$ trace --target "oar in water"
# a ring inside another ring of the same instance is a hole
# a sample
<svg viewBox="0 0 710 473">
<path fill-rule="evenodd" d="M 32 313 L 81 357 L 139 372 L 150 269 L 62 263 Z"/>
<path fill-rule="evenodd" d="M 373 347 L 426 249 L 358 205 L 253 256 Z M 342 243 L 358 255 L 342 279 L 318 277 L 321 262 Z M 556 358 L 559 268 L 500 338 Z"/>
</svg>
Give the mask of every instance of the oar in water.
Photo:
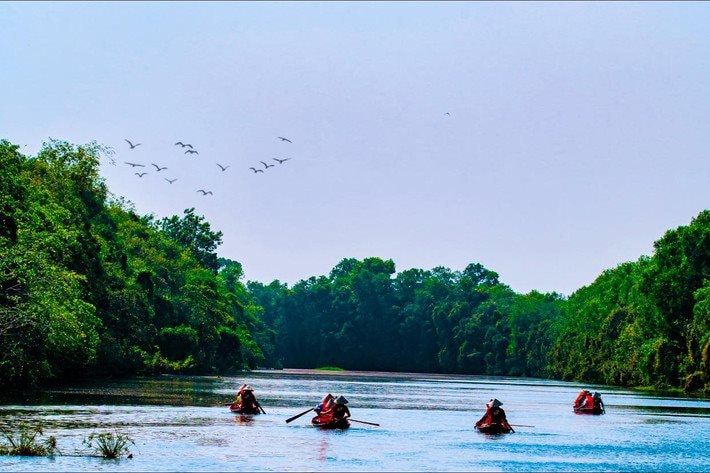
<svg viewBox="0 0 710 473">
<path fill-rule="evenodd" d="M 347 419 L 352 422 L 356 422 L 371 425 L 376 426 L 380 426 L 380 424 L 376 423 L 369 422 L 357 420 L 350 418 Z"/>
<path fill-rule="evenodd" d="M 286 423 L 289 423 L 304 415 L 313 410 L 313 408 L 311 408 L 297 415 L 285 420 Z"/>
<path fill-rule="evenodd" d="M 528 427 L 533 428 L 536 426 L 528 425 L 514 424 L 510 424 L 508 425 L 522 427 Z"/>
<path fill-rule="evenodd" d="M 262 414 L 264 414 L 265 416 L 266 413 L 258 401 L 255 401 L 258 408 L 261 410 Z"/>
</svg>

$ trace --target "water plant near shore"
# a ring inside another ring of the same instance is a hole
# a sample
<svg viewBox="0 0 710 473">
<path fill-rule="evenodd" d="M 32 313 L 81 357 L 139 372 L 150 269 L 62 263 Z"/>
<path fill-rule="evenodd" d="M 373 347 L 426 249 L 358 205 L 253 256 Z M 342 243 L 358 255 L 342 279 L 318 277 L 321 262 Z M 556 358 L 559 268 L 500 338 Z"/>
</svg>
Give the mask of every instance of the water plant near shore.
<svg viewBox="0 0 710 473">
<path fill-rule="evenodd" d="M 1 432 L 7 442 L 3 445 L 0 445 L 0 455 L 35 456 L 49 456 L 54 455 L 59 452 L 56 446 L 56 438 L 52 436 L 40 441 L 37 436 L 44 436 L 42 426 L 30 426 L 25 423 L 20 423 L 17 431 L 13 432 L 4 427 L 0 427 Z"/>
<path fill-rule="evenodd" d="M 87 447 L 92 449 L 102 457 L 108 459 L 117 459 L 123 457 L 132 458 L 132 454 L 128 448 L 128 444 L 135 445 L 135 442 L 128 436 L 119 432 L 114 433 L 108 432 L 99 434 L 95 433 L 90 434 L 82 443 Z"/>
</svg>

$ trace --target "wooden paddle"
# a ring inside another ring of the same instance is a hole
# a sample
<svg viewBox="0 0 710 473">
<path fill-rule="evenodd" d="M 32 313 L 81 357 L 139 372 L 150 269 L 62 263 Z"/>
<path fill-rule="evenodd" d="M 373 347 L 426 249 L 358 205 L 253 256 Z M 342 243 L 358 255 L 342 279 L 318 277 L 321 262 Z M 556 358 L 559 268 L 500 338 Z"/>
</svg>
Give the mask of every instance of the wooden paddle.
<svg viewBox="0 0 710 473">
<path fill-rule="evenodd" d="M 357 420 L 349 418 L 347 419 L 352 422 L 356 422 L 371 425 L 376 426 L 380 426 L 380 424 L 376 423 L 369 422 Z"/>
<path fill-rule="evenodd" d="M 265 416 L 266 413 L 258 401 L 255 401 L 256 404 L 259 409 L 261 410 L 262 414 L 264 414 Z"/>
<path fill-rule="evenodd" d="M 510 426 L 527 427 L 533 428 L 536 426 L 528 425 L 513 424 L 509 424 Z"/>
<path fill-rule="evenodd" d="M 297 415 L 285 420 L 286 423 L 289 423 L 304 415 L 313 410 L 313 408 L 311 408 Z"/>
</svg>

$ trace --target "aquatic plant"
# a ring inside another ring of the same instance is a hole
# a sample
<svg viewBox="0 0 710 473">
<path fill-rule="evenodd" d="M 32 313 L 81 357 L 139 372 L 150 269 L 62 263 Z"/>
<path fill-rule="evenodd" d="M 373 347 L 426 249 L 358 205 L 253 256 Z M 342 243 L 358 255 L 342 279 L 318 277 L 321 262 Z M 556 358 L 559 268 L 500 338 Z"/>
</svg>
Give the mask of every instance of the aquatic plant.
<svg viewBox="0 0 710 473">
<path fill-rule="evenodd" d="M 53 455 L 58 452 L 56 445 L 56 438 L 52 436 L 40 441 L 37 436 L 44 436 L 42 426 L 30 426 L 25 423 L 20 423 L 17 431 L 13 432 L 4 427 L 0 427 L 0 430 L 8 443 L 0 445 L 0 455 L 35 456 L 48 456 Z"/>
<path fill-rule="evenodd" d="M 82 443 L 89 448 L 93 449 L 97 453 L 104 458 L 109 459 L 118 459 L 125 455 L 128 459 L 133 457 L 128 447 L 129 444 L 135 445 L 134 441 L 128 436 L 124 434 L 116 432 L 115 434 L 109 432 L 100 434 L 94 433 L 90 434 Z"/>
</svg>

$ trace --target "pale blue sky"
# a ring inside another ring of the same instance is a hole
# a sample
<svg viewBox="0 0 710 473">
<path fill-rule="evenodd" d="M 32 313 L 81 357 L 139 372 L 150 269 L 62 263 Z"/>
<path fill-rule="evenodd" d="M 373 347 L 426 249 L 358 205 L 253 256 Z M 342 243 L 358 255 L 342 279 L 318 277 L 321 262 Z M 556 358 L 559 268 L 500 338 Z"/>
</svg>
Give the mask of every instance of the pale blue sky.
<svg viewBox="0 0 710 473">
<path fill-rule="evenodd" d="M 610 2 L 529 3 L 437 2 L 348 3 L 142 2 L 51 3 L 1 2 L 0 136 L 24 146 L 25 153 L 34 153 L 49 136 L 81 144 L 93 140 L 114 147 L 118 166 L 101 166 L 110 190 L 134 202 L 138 211 L 163 217 L 193 206 L 225 235 L 219 254 L 243 262 L 247 279 L 289 282 L 326 273 L 343 258 L 376 256 L 394 259 L 398 270 L 446 266 L 459 271 L 472 262 L 481 262 L 517 291 L 556 291 L 568 294 L 595 279 L 603 270 L 652 252 L 652 243 L 668 229 L 685 224 L 710 204 L 710 3 Z M 193 143 L 201 155 L 190 158 L 172 144 L 179 140 Z M 146 163 L 149 174 L 139 179 L 123 161 Z M 278 165 L 257 176 L 247 169 L 262 160 Z M 123 138 L 144 144 L 131 151 Z M 214 196 L 200 197 L 199 188 L 212 189 Z M 156 174 L 151 161 L 170 168 Z M 280 166 L 271 158 L 293 158 Z M 292 144 L 279 141 L 276 136 L 290 137 Z M 215 163 L 232 166 L 222 173 Z M 179 178 L 171 186 L 162 177 Z"/>
</svg>

